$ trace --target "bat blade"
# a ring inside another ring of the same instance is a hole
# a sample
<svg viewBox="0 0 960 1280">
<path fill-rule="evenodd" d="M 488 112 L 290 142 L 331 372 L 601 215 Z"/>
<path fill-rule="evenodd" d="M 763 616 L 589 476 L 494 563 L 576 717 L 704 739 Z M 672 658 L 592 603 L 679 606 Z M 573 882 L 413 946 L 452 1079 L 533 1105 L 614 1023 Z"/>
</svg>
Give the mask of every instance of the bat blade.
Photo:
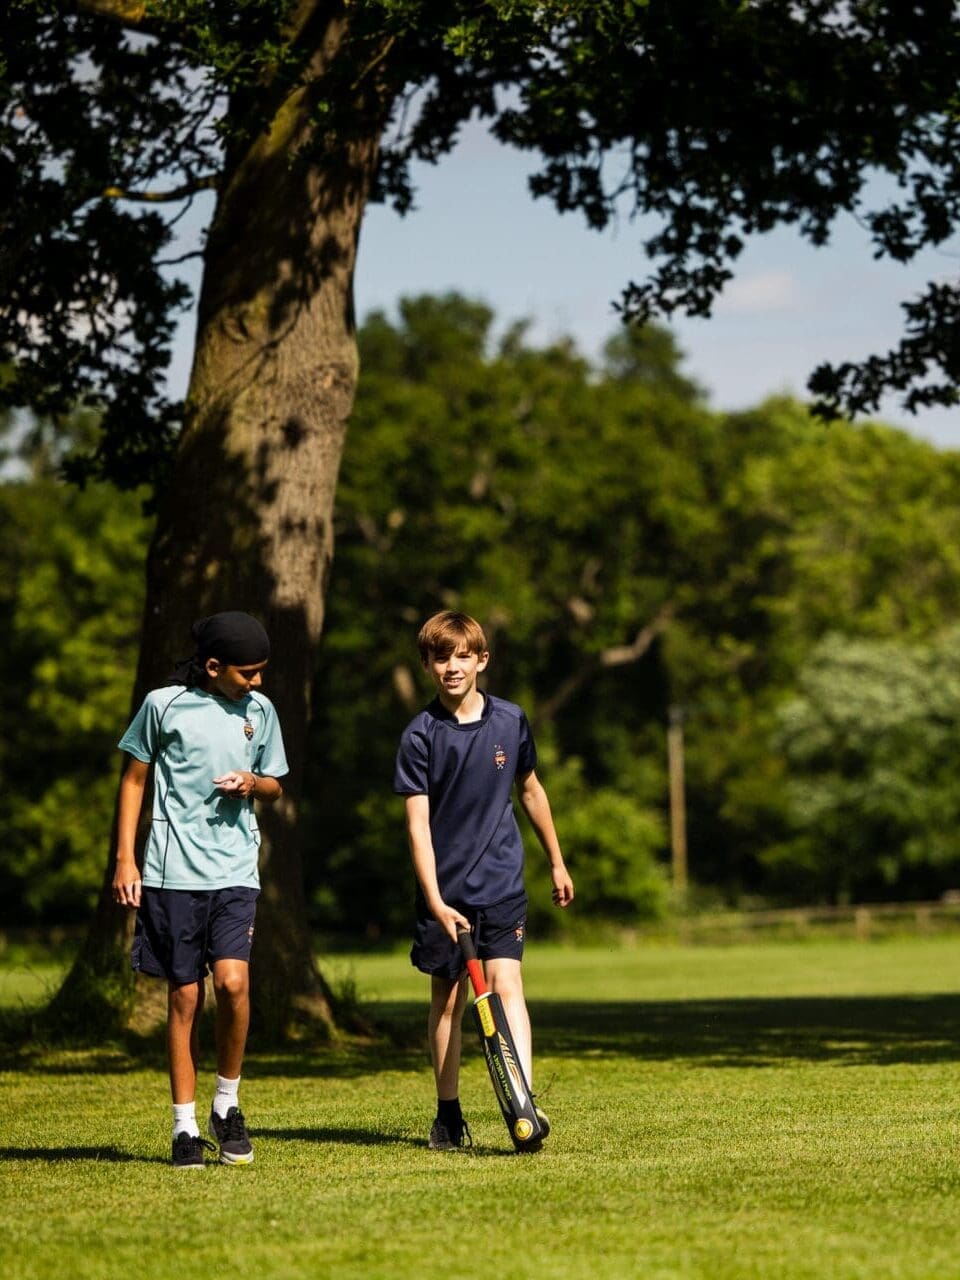
<svg viewBox="0 0 960 1280">
<path fill-rule="evenodd" d="M 486 989 L 471 937 L 464 931 L 459 935 L 475 995 L 472 1012 L 496 1098 L 512 1141 L 517 1151 L 533 1151 L 539 1149 L 544 1135 L 520 1061 L 500 996 Z"/>
</svg>

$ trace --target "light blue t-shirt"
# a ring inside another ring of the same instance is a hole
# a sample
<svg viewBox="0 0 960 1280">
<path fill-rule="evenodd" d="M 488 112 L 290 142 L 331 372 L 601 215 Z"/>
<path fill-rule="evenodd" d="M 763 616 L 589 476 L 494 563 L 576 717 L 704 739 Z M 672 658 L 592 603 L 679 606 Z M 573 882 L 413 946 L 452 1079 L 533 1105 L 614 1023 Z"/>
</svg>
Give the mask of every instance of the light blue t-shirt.
<svg viewBox="0 0 960 1280">
<path fill-rule="evenodd" d="M 259 888 L 258 865 L 259 832 L 252 800 L 222 795 L 212 780 L 232 771 L 247 770 L 262 776 L 281 778 L 289 772 L 276 710 L 266 697 L 255 691 L 234 702 L 196 688 L 168 686 L 150 692 L 118 745 L 140 761 L 154 764 L 154 790 L 151 828 L 144 853 L 143 884 L 154 888 L 206 890 L 243 886 Z"/>
</svg>

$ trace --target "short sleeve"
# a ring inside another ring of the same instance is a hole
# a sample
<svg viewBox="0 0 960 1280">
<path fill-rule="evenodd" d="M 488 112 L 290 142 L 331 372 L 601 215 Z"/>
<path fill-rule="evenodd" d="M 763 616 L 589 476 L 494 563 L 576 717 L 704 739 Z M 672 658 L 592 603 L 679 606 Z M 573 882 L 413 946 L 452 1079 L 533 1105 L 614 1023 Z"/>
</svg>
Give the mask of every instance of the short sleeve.
<svg viewBox="0 0 960 1280">
<path fill-rule="evenodd" d="M 148 695 L 118 744 L 119 749 L 126 752 L 142 762 L 149 763 L 154 759 L 158 746 L 159 717 L 156 702 L 152 695 Z"/>
<path fill-rule="evenodd" d="M 525 714 L 521 711 L 520 720 L 516 776 L 522 777 L 534 770 L 537 765 L 537 752 L 531 728 Z"/>
<path fill-rule="evenodd" d="M 258 747 L 255 760 L 255 772 L 261 776 L 277 778 L 286 776 L 290 771 L 286 755 L 278 716 L 272 703 L 262 702 L 264 726 L 263 738 Z"/>
<path fill-rule="evenodd" d="M 393 782 L 393 789 L 395 793 L 403 795 L 414 795 L 429 794 L 429 745 L 427 737 L 422 731 L 408 728 L 402 735 L 396 758 Z"/>
</svg>

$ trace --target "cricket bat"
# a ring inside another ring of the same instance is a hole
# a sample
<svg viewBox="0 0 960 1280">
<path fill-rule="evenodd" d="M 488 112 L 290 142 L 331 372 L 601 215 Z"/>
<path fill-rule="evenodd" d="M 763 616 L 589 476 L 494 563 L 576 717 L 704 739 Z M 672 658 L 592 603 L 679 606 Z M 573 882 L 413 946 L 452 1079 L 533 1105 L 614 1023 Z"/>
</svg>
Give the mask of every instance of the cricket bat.
<svg viewBox="0 0 960 1280">
<path fill-rule="evenodd" d="M 487 988 L 471 933 L 465 929 L 458 929 L 458 938 L 474 993 L 473 1013 L 486 1063 L 499 1106 L 514 1146 L 519 1153 L 539 1150 L 544 1135 L 519 1059 L 500 996 Z"/>
</svg>

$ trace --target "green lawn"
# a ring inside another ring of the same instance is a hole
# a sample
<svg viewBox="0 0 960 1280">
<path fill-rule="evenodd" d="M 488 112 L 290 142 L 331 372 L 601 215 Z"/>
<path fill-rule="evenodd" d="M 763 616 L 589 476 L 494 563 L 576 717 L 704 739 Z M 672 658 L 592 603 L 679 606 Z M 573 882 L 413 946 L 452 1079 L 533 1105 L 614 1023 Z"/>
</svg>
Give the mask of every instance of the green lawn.
<svg viewBox="0 0 960 1280">
<path fill-rule="evenodd" d="M 876 942 L 822 941 L 760 946 L 579 950 L 532 946 L 525 967 L 538 1047 L 537 1082 L 555 1130 L 540 1156 L 513 1157 L 472 1039 L 461 1095 L 477 1143 L 472 1153 L 434 1154 L 425 1150 L 433 1097 L 421 1032 L 426 985 L 402 956 L 335 957 L 325 966 L 339 984 L 356 986 L 389 1031 L 388 1043 L 313 1054 L 250 1054 L 242 1095 L 257 1147 L 253 1168 L 174 1172 L 167 1164 L 168 1114 L 163 1066 L 155 1051 L 137 1060 L 110 1048 L 88 1053 L 40 1051 L 0 1073 L 0 1253 L 5 1277 L 174 1277 L 237 1272 L 258 1277 L 425 1277 L 472 1274 L 506 1277 L 699 1277 L 709 1280 L 785 1277 L 960 1278 L 960 1017 L 960 940 L 946 937 Z M 35 1001 L 56 971 L 0 969 L 0 1004 Z M 209 1101 L 209 1069 L 200 1106 Z"/>
</svg>

